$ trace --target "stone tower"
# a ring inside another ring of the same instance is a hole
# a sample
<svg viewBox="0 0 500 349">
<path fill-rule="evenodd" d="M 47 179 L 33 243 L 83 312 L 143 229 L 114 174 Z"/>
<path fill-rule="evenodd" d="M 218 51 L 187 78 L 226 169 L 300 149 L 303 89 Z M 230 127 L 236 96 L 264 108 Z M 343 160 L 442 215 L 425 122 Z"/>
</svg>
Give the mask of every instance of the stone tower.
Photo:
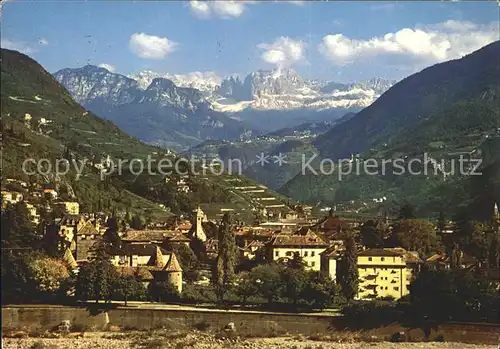
<svg viewBox="0 0 500 349">
<path fill-rule="evenodd" d="M 179 294 L 182 293 L 182 269 L 177 259 L 175 254 L 172 252 L 170 255 L 169 261 L 167 263 L 163 271 L 167 273 L 167 281 L 172 285 L 178 290 Z"/>
<path fill-rule="evenodd" d="M 158 246 L 155 246 L 155 250 L 152 254 L 150 258 L 147 263 L 147 266 L 150 266 L 159 268 L 163 268 L 165 265 L 164 259 L 160 249 Z"/>
<path fill-rule="evenodd" d="M 206 242 L 207 238 L 203 228 L 202 223 L 207 222 L 208 220 L 206 215 L 199 206 L 195 211 L 196 215 L 195 232 L 194 236 L 198 239 L 203 242 Z"/>
</svg>

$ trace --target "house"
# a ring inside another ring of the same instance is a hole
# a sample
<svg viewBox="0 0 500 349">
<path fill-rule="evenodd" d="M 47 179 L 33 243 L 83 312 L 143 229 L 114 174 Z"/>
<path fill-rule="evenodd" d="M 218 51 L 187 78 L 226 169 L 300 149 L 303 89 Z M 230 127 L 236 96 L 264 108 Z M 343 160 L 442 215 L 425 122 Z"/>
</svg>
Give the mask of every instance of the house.
<svg viewBox="0 0 500 349">
<path fill-rule="evenodd" d="M 120 276 L 132 276 L 141 281 L 144 287 L 147 289 L 149 285 L 153 280 L 153 276 L 151 272 L 151 268 L 143 266 L 134 267 L 126 266 L 119 266 L 115 268 Z"/>
<path fill-rule="evenodd" d="M 266 243 L 263 242 L 258 240 L 254 240 L 249 242 L 244 246 L 239 249 L 240 253 L 240 258 L 245 259 L 252 260 L 256 259 L 256 258 L 260 251 L 265 251 Z"/>
<path fill-rule="evenodd" d="M 165 239 L 164 244 L 171 246 L 180 245 L 178 244 L 183 244 L 189 247 L 190 243 L 191 240 L 186 235 L 179 232 L 175 232 L 173 236 L 167 236 Z"/>
<path fill-rule="evenodd" d="M 18 192 L 10 191 L 1 191 L 2 201 L 2 205 L 4 206 L 7 204 L 15 204 L 20 202 L 23 201 L 23 194 Z"/>
<path fill-rule="evenodd" d="M 359 222 L 353 220 L 349 220 L 338 217 L 334 215 L 334 211 L 330 210 L 330 214 L 312 226 L 312 231 L 320 232 L 330 239 L 336 240 L 345 238 L 346 233 L 355 227 L 359 226 Z"/>
<path fill-rule="evenodd" d="M 329 277 L 332 281 L 337 281 L 337 277 L 338 263 L 344 248 L 343 241 L 337 243 L 328 247 L 327 249 L 320 253 L 320 271 L 323 276 Z"/>
<path fill-rule="evenodd" d="M 452 260 L 451 256 L 444 252 L 439 252 L 429 257 L 425 260 L 425 264 L 433 268 L 438 269 L 451 269 Z M 475 258 L 470 256 L 466 254 L 461 251 L 457 251 L 460 253 L 459 262 L 459 268 L 468 268 L 476 264 L 477 262 Z"/>
<path fill-rule="evenodd" d="M 43 192 L 44 196 L 48 197 L 52 199 L 57 199 L 58 195 L 57 191 L 53 189 L 49 188 L 45 188 L 47 189 L 43 189 Z"/>
<path fill-rule="evenodd" d="M 321 259 L 321 253 L 327 249 L 328 245 L 315 233 L 309 230 L 304 234 L 279 234 L 272 238 L 268 245 L 268 256 L 269 260 L 277 261 L 284 258 L 287 259 L 292 259 L 296 253 L 302 258 L 307 270 L 320 271 Z"/>
<path fill-rule="evenodd" d="M 389 298 L 398 299 L 409 294 L 409 286 L 415 271 L 415 264 L 419 264 L 419 259 L 412 253 L 408 253 L 403 249 L 368 249 L 358 254 L 357 260 L 357 264 L 359 276 L 359 285 L 357 299 L 366 300 L 370 300 L 378 298 Z"/>
<path fill-rule="evenodd" d="M 168 254 L 170 252 L 156 245 L 147 243 L 149 244 L 127 244 L 120 247 L 108 247 L 107 253 L 110 255 L 111 263 L 116 266 L 128 266 L 132 267 L 145 266 L 158 266 L 159 261 L 163 260 L 163 256 Z"/>
<path fill-rule="evenodd" d="M 53 209 L 56 214 L 63 215 L 63 214 L 78 215 L 79 213 L 79 206 L 80 206 L 78 202 L 70 202 L 62 201 L 53 204 Z"/>
<path fill-rule="evenodd" d="M 121 239 L 123 243 L 130 244 L 147 244 L 145 243 L 154 244 L 159 244 L 163 243 L 165 239 L 174 236 L 177 232 L 166 230 L 156 230 L 149 229 L 145 230 L 128 230 L 122 235 Z"/>
<path fill-rule="evenodd" d="M 59 232 L 59 236 L 63 237 L 69 242 L 73 241 L 75 237 L 77 232 L 86 225 L 87 221 L 82 215 L 78 215 L 66 214 L 62 218 L 55 221 L 55 225 Z"/>
<path fill-rule="evenodd" d="M 32 222 L 37 225 L 40 223 L 40 216 L 38 213 L 37 208 L 33 205 L 29 203 L 26 202 L 25 204 L 30 216 Z"/>
<path fill-rule="evenodd" d="M 193 227 L 193 224 L 189 221 L 184 221 L 182 222 L 174 225 L 173 229 L 176 230 L 180 231 L 181 233 L 186 234 L 190 232 Z"/>
</svg>

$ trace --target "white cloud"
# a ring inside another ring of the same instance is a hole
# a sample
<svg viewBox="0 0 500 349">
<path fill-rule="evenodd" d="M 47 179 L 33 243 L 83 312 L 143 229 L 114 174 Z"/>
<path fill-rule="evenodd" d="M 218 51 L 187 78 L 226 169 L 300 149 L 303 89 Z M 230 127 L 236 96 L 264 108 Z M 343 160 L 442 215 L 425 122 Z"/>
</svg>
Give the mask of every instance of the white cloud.
<svg viewBox="0 0 500 349">
<path fill-rule="evenodd" d="M 192 13 L 200 18 L 218 17 L 219 18 L 228 19 L 240 17 L 246 10 L 246 5 L 254 2 L 248 1 L 200 1 L 194 0 L 189 2 L 190 9 Z"/>
<path fill-rule="evenodd" d="M 178 45 L 177 43 L 164 37 L 160 37 L 143 33 L 134 33 L 130 38 L 129 43 L 129 47 L 132 52 L 138 56 L 142 58 L 149 59 L 154 59 L 156 60 L 165 58 L 165 57 L 176 49 Z"/>
<path fill-rule="evenodd" d="M 210 7 L 208 2 L 204 1 L 190 1 L 189 4 L 191 10 L 193 14 L 197 15 L 199 17 L 204 18 L 208 18 L 210 15 L 211 11 L 211 7 Z"/>
<path fill-rule="evenodd" d="M 97 66 L 100 67 L 106 69 L 111 72 L 114 72 L 116 68 L 114 65 L 109 64 L 105 63 L 102 63 Z"/>
<path fill-rule="evenodd" d="M 44 46 L 49 44 L 48 40 L 47 40 L 44 38 L 39 38 L 38 42 L 39 44 Z"/>
<path fill-rule="evenodd" d="M 355 39 L 347 37 L 342 34 L 332 34 L 323 37 L 322 42 L 319 46 L 319 51 L 328 59 L 338 65 L 344 65 L 363 60 L 372 63 L 378 58 L 387 65 L 411 66 L 415 68 L 457 58 L 476 50 L 498 39 L 499 35 L 497 23 L 481 25 L 466 21 L 457 21 L 452 20 L 441 23 L 413 28 L 403 28 L 394 33 L 388 33 L 382 36 L 365 39 Z"/>
<path fill-rule="evenodd" d="M 395 3 L 384 3 L 383 2 L 379 3 L 370 5 L 370 10 L 373 11 L 390 11 L 394 10 L 397 6 L 397 4 Z"/>
<path fill-rule="evenodd" d="M 280 37 L 272 43 L 262 43 L 257 46 L 259 49 L 263 50 L 261 57 L 265 62 L 281 67 L 285 67 L 290 66 L 304 58 L 305 48 L 305 43 L 299 40 L 295 40 L 288 37 Z"/>
<path fill-rule="evenodd" d="M 2 37 L 1 42 L 1 47 L 7 49 L 18 51 L 27 55 L 33 54 L 33 53 L 37 52 L 37 49 L 32 45 L 26 42 L 22 41 L 18 41 L 10 40 Z"/>
<path fill-rule="evenodd" d="M 299 0 L 293 1 L 289 0 L 291 1 L 287 1 L 285 2 L 289 3 L 299 6 L 303 6 L 305 5 L 307 1 L 301 0 L 303 1 Z"/>
</svg>

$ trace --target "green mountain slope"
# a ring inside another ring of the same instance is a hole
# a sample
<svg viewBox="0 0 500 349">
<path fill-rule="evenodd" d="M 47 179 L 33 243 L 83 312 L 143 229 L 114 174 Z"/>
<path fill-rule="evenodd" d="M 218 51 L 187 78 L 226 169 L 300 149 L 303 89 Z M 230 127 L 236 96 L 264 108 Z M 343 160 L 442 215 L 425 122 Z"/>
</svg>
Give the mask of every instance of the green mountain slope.
<svg viewBox="0 0 500 349">
<path fill-rule="evenodd" d="M 481 99 L 484 94 L 499 93 L 500 59 L 500 40 L 459 59 L 446 62 L 432 66 L 397 83 L 385 93 L 374 103 L 357 114 L 351 119 L 335 127 L 328 132 L 318 137 L 315 144 L 323 155 L 333 159 L 344 158 L 367 150 L 387 140 L 403 128 L 413 125 L 435 113 L 445 109 L 457 102 L 467 100 Z"/>
<path fill-rule="evenodd" d="M 446 211 L 451 215 L 461 207 L 467 207 L 477 218 L 487 212 L 494 199 L 500 197 L 500 175 L 498 171 L 500 150 L 500 43 L 496 42 L 460 60 L 443 63 L 407 78 L 404 85 L 394 87 L 372 105 L 359 113 L 352 119 L 336 127 L 318 138 L 315 144 L 323 146 L 323 153 L 334 157 L 348 154 L 345 145 L 357 143 L 354 153 L 359 151 L 361 159 L 376 159 L 378 166 L 374 172 L 378 175 L 371 175 L 363 171 L 344 176 L 339 180 L 338 171 L 330 175 L 299 175 L 282 187 L 279 192 L 301 201 L 344 204 L 349 208 L 368 211 L 392 210 L 404 201 L 408 201 L 417 206 L 421 215 L 433 215 L 440 211 Z M 459 157 L 482 159 L 482 177 L 459 172 Z M 409 160 L 416 159 L 425 160 L 424 155 L 443 165 L 446 172 L 450 172 L 455 163 L 455 174 L 445 176 L 432 161 L 420 166 L 421 174 L 413 175 L 408 173 Z M 382 162 L 398 159 L 403 160 L 407 170 L 404 175 L 396 175 L 394 165 L 389 163 L 383 172 Z M 404 116 L 394 108 L 395 104 L 409 113 Z M 443 78 L 441 85 L 428 74 Z M 409 86 L 413 86 L 414 95 L 406 96 Z M 454 78 L 449 75 L 451 71 L 459 74 Z M 386 197 L 384 202 L 374 202 L 379 199 Z M 381 120 L 382 115 L 388 116 L 386 121 Z M 394 124 L 399 116 L 401 124 Z M 371 132 L 362 133 L 369 127 Z M 456 82 L 451 84 L 450 79 Z"/>
<path fill-rule="evenodd" d="M 2 131 L 2 174 L 4 178 L 13 178 L 22 179 L 33 184 L 49 184 L 59 187 L 61 192 L 67 193 L 69 186 L 81 204 L 83 210 L 114 209 L 145 213 L 155 216 L 164 214 L 158 205 L 127 190 L 126 186 L 118 182 L 105 182 L 100 180 L 100 171 L 90 165 L 90 158 L 99 163 L 101 156 L 108 155 L 115 158 L 142 157 L 159 149 L 148 146 L 119 130 L 116 126 L 93 115 L 73 101 L 69 93 L 54 80 L 51 75 L 32 59 L 18 52 L 1 49 L 1 101 Z M 70 152 L 75 160 L 89 159 L 89 164 L 85 169 L 82 176 L 77 179 L 74 168 L 65 176 L 56 177 L 53 172 L 46 176 L 25 174 L 21 167 L 25 159 L 48 159 L 54 168 L 56 159 L 68 158 Z M 26 114 L 31 115 L 31 120 L 26 120 Z"/>
<path fill-rule="evenodd" d="M 197 205 L 230 208 L 234 206 L 241 212 L 249 212 L 260 207 L 250 196 L 235 192 L 231 183 L 240 181 L 245 184 L 248 180 L 244 177 L 227 175 L 222 184 L 221 175 L 191 176 L 188 180 L 192 190 L 188 193 L 179 192 L 176 183 L 179 176 L 174 176 L 168 185 L 163 175 L 151 175 L 144 172 L 139 176 L 131 172 L 126 162 L 121 174 L 116 171 L 113 175 L 105 176 L 106 180 L 101 180 L 101 170 L 95 166 L 108 157 L 116 163 L 121 160 L 141 159 L 146 163 L 148 157 L 154 160 L 152 170 L 158 172 L 154 166 L 160 158 L 175 161 L 175 156 L 158 147 L 147 145 L 123 132 L 111 122 L 102 119 L 81 107 L 57 81 L 34 60 L 18 52 L 2 49 L 1 57 L 2 177 L 21 179 L 33 184 L 48 184 L 58 187 L 60 192 L 67 197 L 73 192 L 82 206 L 82 211 L 94 211 L 98 210 L 136 213 L 146 216 L 168 215 L 158 204 L 164 204 L 175 212 L 188 213 Z M 58 159 L 74 160 L 78 166 L 82 166 L 82 161 L 87 160 L 82 176 L 77 177 L 73 166 L 66 175 L 56 176 L 52 173 L 45 175 L 33 175 L 24 173 L 22 165 L 26 159 L 48 159 L 53 167 Z M 275 195 L 277 201 L 283 202 L 283 198 L 266 189 L 265 195 Z"/>
</svg>

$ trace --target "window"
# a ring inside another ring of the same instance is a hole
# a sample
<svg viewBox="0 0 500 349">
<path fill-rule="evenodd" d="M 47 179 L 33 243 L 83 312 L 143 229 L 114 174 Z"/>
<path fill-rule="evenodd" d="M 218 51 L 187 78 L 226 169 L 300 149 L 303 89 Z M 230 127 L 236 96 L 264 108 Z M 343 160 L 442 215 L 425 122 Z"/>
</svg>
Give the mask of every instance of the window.
<svg viewBox="0 0 500 349">
<path fill-rule="evenodd" d="M 308 251 L 305 251 L 304 253 L 304 257 L 307 257 L 308 255 Z"/>
<path fill-rule="evenodd" d="M 372 261 L 372 257 L 368 257 L 368 261 Z"/>
<path fill-rule="evenodd" d="M 312 251 L 311 253 L 311 257 L 314 257 L 315 255 L 315 251 Z"/>
<path fill-rule="evenodd" d="M 395 292 L 396 291 L 399 291 L 399 287 L 394 287 Z"/>
<path fill-rule="evenodd" d="M 287 251 L 286 254 L 286 256 L 292 256 L 292 252 L 291 251 Z"/>
<path fill-rule="evenodd" d="M 315 266 L 315 262 L 311 262 L 311 266 L 314 267 Z"/>
<path fill-rule="evenodd" d="M 117 262 L 121 265 L 127 264 L 126 263 L 126 257 L 124 256 L 119 256 L 119 262 Z"/>
<path fill-rule="evenodd" d="M 275 256 L 278 257 L 279 257 L 279 251 L 275 251 Z"/>
<path fill-rule="evenodd" d="M 384 261 L 386 259 L 383 257 L 381 257 L 381 261 Z"/>
</svg>

